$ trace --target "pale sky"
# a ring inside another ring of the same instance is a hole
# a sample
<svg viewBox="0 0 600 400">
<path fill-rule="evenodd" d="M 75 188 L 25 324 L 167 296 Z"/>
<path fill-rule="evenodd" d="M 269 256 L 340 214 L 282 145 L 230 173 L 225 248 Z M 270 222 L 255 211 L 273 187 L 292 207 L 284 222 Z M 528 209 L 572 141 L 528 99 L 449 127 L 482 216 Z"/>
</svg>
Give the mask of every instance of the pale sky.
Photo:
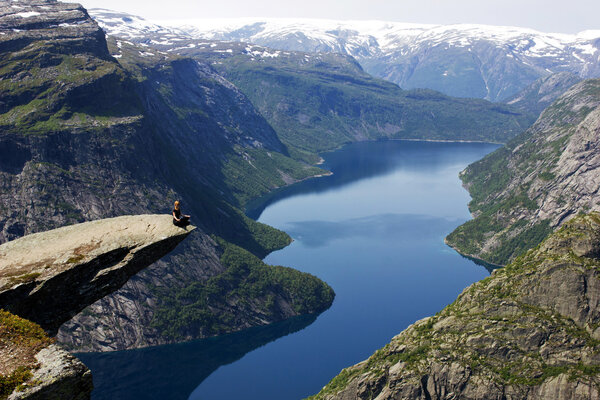
<svg viewBox="0 0 600 400">
<path fill-rule="evenodd" d="M 271 17 L 276 18 L 315 18 L 349 20 L 375 20 L 435 24 L 446 24 L 463 23 L 516 26 L 530 28 L 545 32 L 575 33 L 585 30 L 600 30 L 600 0 L 343 0 L 296 0 L 292 2 L 284 0 L 182 0 L 160 1 L 138 0 L 79 0 L 87 8 L 99 7 L 131 13 L 149 19 L 165 20 L 183 18 Z"/>
</svg>

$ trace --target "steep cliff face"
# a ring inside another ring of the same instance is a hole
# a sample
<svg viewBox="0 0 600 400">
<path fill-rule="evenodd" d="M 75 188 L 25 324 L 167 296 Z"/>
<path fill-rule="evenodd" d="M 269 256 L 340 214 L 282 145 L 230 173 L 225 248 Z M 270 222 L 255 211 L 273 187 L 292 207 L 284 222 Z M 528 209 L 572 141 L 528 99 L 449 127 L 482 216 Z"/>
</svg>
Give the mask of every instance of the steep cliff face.
<svg viewBox="0 0 600 400">
<path fill-rule="evenodd" d="M 447 237 L 447 242 L 462 253 L 497 264 L 505 264 L 517 255 L 536 245 L 551 231 L 581 211 L 600 210 L 600 151 L 600 80 L 587 80 L 575 85 L 543 112 L 533 127 L 507 145 L 470 166 L 461 173 L 461 178 L 473 198 L 469 205 L 474 219 L 460 226 Z"/>
<path fill-rule="evenodd" d="M 600 359 L 597 348 L 600 337 L 600 213 L 575 217 L 540 245 L 504 268 L 495 271 L 491 276 L 466 288 L 456 301 L 437 314 L 413 324 L 367 360 L 344 370 L 313 398 L 324 399 L 508 399 L 600 399 Z"/>
<path fill-rule="evenodd" d="M 151 110 L 147 115 L 151 127 L 158 132 L 160 140 L 167 144 L 174 144 L 174 151 L 167 156 L 170 165 L 166 169 L 170 171 L 180 170 L 170 176 L 171 185 L 181 192 L 190 192 L 189 184 L 181 185 L 179 177 L 182 173 L 190 174 L 223 195 L 231 203 L 241 207 L 250 197 L 256 197 L 276 187 L 282 186 L 307 177 L 323 173 L 320 169 L 292 160 L 289 156 L 287 147 L 282 144 L 274 130 L 239 89 L 219 75 L 205 63 L 187 58 L 165 56 L 162 52 L 111 38 L 108 47 L 124 67 L 134 75 L 139 82 L 138 92 L 146 110 Z M 193 171 L 185 171 L 191 163 L 195 166 Z M 199 194 L 194 192 L 193 197 L 198 198 Z"/>
<path fill-rule="evenodd" d="M 73 223 L 127 214 L 170 213 L 170 206 L 176 198 L 182 200 L 185 213 L 191 213 L 198 231 L 179 251 L 152 266 L 109 298 L 95 303 L 93 323 L 69 326 L 88 338 L 90 324 L 98 328 L 99 336 L 85 341 L 88 349 L 122 348 L 181 340 L 181 336 L 166 336 L 151 323 L 157 310 L 170 311 L 165 302 L 175 291 L 226 273 L 229 267 L 220 258 L 229 244 L 240 246 L 259 256 L 289 243 L 289 237 L 281 232 L 250 220 L 237 208 L 247 197 L 313 174 L 319 170 L 291 160 L 272 129 L 239 91 L 209 68 L 196 62 L 136 48 L 116 59 L 110 55 L 104 34 L 81 6 L 48 1 L 24 0 L 14 4 L 2 3 L 0 17 L 0 90 L 2 101 L 0 110 L 0 243 L 29 234 Z M 290 294 L 295 292 L 288 282 L 272 282 L 267 278 L 260 283 L 269 288 L 271 283 L 278 285 L 271 297 L 253 298 L 253 309 L 240 309 L 244 294 L 234 294 L 232 303 L 221 304 L 234 315 L 243 315 L 245 324 L 231 317 L 218 331 L 233 331 L 248 326 L 267 323 L 299 313 L 290 302 Z M 198 320 L 189 316 L 179 321 L 181 329 L 203 337 L 216 333 L 195 325 Z M 316 312 L 332 302 L 330 297 L 322 297 L 323 303 L 302 312 Z M 289 312 L 268 313 L 273 301 Z M 79 314 L 78 322 L 93 312 L 88 309 Z M 238 181 L 252 176 L 246 188 Z M 318 286 L 326 291 L 331 289 L 315 278 Z M 114 339 L 110 345 L 102 340 L 104 336 Z M 262 165 L 268 166 L 268 172 L 257 172 Z M 207 311 L 208 315 L 216 315 L 216 309 Z"/>
</svg>

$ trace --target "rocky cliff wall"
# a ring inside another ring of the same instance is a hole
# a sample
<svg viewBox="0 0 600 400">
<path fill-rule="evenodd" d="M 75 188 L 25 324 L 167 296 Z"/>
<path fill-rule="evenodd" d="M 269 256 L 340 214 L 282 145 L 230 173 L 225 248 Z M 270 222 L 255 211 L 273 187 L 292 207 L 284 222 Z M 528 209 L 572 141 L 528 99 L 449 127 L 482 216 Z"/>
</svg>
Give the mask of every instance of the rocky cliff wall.
<svg viewBox="0 0 600 400">
<path fill-rule="evenodd" d="M 472 197 L 469 207 L 475 219 L 460 226 L 447 237 L 447 242 L 460 252 L 496 264 L 505 264 L 526 250 L 536 245 L 549 233 L 581 211 L 600 211 L 600 84 L 600 80 L 587 80 L 573 86 L 544 111 L 536 123 L 525 133 L 502 148 L 471 165 L 461 173 L 461 178 Z"/>
<path fill-rule="evenodd" d="M 89 305 L 120 288 L 129 278 L 173 250 L 195 227 L 181 228 L 173 225 L 171 215 L 138 215 L 112 218 L 77 224 L 26 236 L 0 245 L 0 308 L 39 324 L 42 328 L 54 334 L 61 325 Z"/>
<path fill-rule="evenodd" d="M 96 308 L 84 310 L 69 327 L 72 336 L 59 334 L 59 339 L 69 338 L 89 350 L 121 349 L 184 340 L 166 336 L 150 324 L 158 309 L 170 313 L 165 301 L 175 298 L 175 292 L 226 273 L 229 268 L 220 261 L 225 249 L 217 239 L 242 247 L 258 257 L 287 244 L 290 238 L 284 233 L 247 219 L 232 203 L 239 205 L 242 196 L 256 195 L 286 183 L 285 177 L 297 174 L 299 178 L 314 174 L 314 170 L 291 160 L 272 129 L 240 91 L 205 65 L 132 46 L 111 57 L 103 32 L 80 5 L 38 0 L 23 0 L 15 4 L 0 4 L 0 211 L 0 242 L 70 224 L 127 214 L 169 213 L 174 200 L 182 200 L 184 211 L 192 215 L 197 231 L 180 249 L 144 271 L 109 298 L 94 303 Z M 224 307 L 236 317 L 221 325 L 231 331 L 268 323 L 296 314 L 290 299 L 290 287 L 271 281 L 278 288 L 253 301 L 251 307 L 243 308 L 241 298 L 215 305 L 211 315 L 218 316 Z M 185 339 L 217 334 L 206 327 L 196 326 L 193 318 L 180 321 Z M 272 294 L 285 312 L 270 313 L 267 295 Z M 91 327 L 99 336 L 90 337 Z M 172 307 L 188 305 L 179 302 Z"/>
</svg>

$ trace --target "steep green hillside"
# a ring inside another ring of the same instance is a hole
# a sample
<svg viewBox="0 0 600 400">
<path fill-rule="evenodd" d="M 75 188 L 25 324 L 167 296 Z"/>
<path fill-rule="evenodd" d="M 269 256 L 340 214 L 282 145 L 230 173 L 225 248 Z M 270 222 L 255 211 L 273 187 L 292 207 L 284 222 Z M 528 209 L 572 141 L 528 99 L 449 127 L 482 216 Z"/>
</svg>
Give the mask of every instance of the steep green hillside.
<svg viewBox="0 0 600 400">
<path fill-rule="evenodd" d="M 285 233 L 246 218 L 238 207 L 248 198 L 321 171 L 291 159 L 273 130 L 241 92 L 205 65 L 189 60 L 133 48 L 119 61 L 110 55 L 103 32 L 80 5 L 40 0 L 20 1 L 18 6 L 0 4 L 0 126 L 0 242 L 75 222 L 127 214 L 170 213 L 173 201 L 179 198 L 199 229 L 179 251 L 149 268 L 112 295 L 92 305 L 60 330 L 59 339 L 72 346 L 93 350 L 119 349 L 171 342 L 175 339 L 150 326 L 156 310 L 164 305 L 158 294 L 173 291 L 227 273 L 229 266 L 219 259 L 228 246 L 238 245 L 259 258 L 291 241 Z M 302 303 L 294 283 L 299 273 L 284 269 L 277 278 L 270 276 L 244 283 L 247 290 L 257 290 L 274 285 L 272 296 L 255 299 L 253 309 L 243 308 L 245 292 L 232 293 L 220 307 L 236 317 L 218 331 L 233 331 L 299 314 L 321 311 L 331 303 L 332 296 L 327 285 L 310 276 L 321 302 L 311 302 L 300 310 L 294 306 Z M 279 304 L 283 312 L 269 313 L 272 300 Z"/>
<path fill-rule="evenodd" d="M 303 152 L 319 152 L 332 149 L 346 143 L 363 140 L 403 139 L 470 140 L 505 142 L 527 128 L 534 121 L 531 116 L 508 106 L 490 103 L 480 99 L 457 99 L 429 90 L 404 91 L 394 84 L 367 75 L 351 57 L 334 54 L 313 54 L 270 50 L 266 48 L 236 43 L 199 43 L 191 42 L 187 45 L 178 42 L 178 48 L 170 51 L 206 61 L 243 91 L 274 128 L 283 142 Z"/>
<path fill-rule="evenodd" d="M 600 284 L 600 213 L 576 217 L 537 247 L 485 279 L 470 286 L 451 304 L 435 315 L 417 322 L 392 339 L 390 343 L 359 364 L 345 369 L 317 394 L 310 399 L 444 399 L 449 398 L 472 399 L 552 399 L 561 400 L 598 398 L 600 394 L 600 359 L 598 352 L 600 333 L 600 308 L 596 299 Z"/>
<path fill-rule="evenodd" d="M 254 325 L 261 325 L 260 320 L 284 319 L 291 312 L 285 307 L 291 307 L 296 314 L 305 314 L 323 311 L 329 307 L 334 297 L 333 289 L 323 285 L 316 277 L 292 269 L 279 266 L 268 266 L 257 257 L 237 246 L 220 241 L 220 245 L 225 248 L 220 261 L 228 268 L 224 273 L 210 278 L 205 282 L 195 282 L 176 290 L 161 288 L 156 289 L 160 305 L 153 317 L 151 324 L 163 335 L 177 340 L 216 335 L 230 332 L 232 326 L 248 328 Z M 256 321 L 243 321 L 227 306 L 229 299 L 236 298 L 244 299 L 239 307 L 244 314 L 252 315 Z M 283 297 L 286 301 L 280 302 Z"/>
<path fill-rule="evenodd" d="M 461 178 L 472 197 L 469 207 L 475 218 L 459 227 L 447 237 L 447 242 L 460 252 L 496 264 L 505 264 L 518 255 L 537 244 L 552 230 L 580 211 L 600 210 L 600 199 L 597 195 L 600 185 L 600 80 L 587 80 L 575 85 L 543 112 L 534 126 L 502 148 L 471 165 L 461 173 Z"/>
</svg>

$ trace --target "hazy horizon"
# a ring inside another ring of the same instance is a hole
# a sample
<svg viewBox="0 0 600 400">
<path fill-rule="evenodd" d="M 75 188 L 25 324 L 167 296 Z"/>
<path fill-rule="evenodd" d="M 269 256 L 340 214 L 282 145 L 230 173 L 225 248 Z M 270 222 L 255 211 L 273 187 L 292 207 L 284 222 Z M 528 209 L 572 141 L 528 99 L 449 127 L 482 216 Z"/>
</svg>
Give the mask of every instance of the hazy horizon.
<svg viewBox="0 0 600 400">
<path fill-rule="evenodd" d="M 286 18 L 348 20 L 375 20 L 406 23 L 446 25 L 453 24 L 469 24 L 511 26 L 534 29 L 542 32 L 575 34 L 587 30 L 600 30 L 600 24 L 596 17 L 600 12 L 600 2 L 591 3 L 586 0 L 574 0 L 566 4 L 562 2 L 524 1 L 514 0 L 481 2 L 477 0 L 460 0 L 451 3 L 440 0 L 423 0 L 419 3 L 403 2 L 390 3 L 382 0 L 367 2 L 357 0 L 321 2 L 316 0 L 306 0 L 300 5 L 281 2 L 273 0 L 262 0 L 258 2 L 241 2 L 237 0 L 224 0 L 207 4 L 198 3 L 190 0 L 181 0 L 167 6 L 156 2 L 149 3 L 141 0 L 84 0 L 80 2 L 87 8 L 103 8 L 138 15 L 148 20 L 205 19 L 244 18 Z"/>
</svg>

